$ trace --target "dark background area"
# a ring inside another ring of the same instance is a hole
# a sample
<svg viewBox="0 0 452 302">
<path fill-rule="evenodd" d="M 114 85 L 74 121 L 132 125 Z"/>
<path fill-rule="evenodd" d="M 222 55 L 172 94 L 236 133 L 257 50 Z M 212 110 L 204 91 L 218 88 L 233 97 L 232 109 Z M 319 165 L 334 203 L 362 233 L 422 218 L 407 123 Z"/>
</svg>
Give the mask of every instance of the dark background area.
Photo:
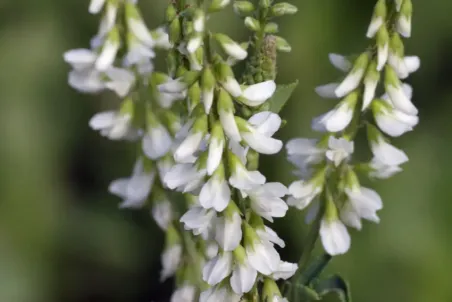
<svg viewBox="0 0 452 302">
<path fill-rule="evenodd" d="M 110 180 L 130 174 L 135 152 L 133 145 L 108 141 L 89 129 L 88 120 L 96 111 L 117 106 L 117 99 L 111 94 L 92 96 L 79 94 L 67 86 L 67 67 L 62 59 L 63 52 L 72 48 L 87 47 L 90 37 L 97 31 L 98 17 L 87 13 L 89 1 L 71 0 L 1 0 L 0 6 L 0 301 L 11 302 L 165 301 L 171 291 L 171 280 L 163 284 L 158 283 L 159 257 L 162 246 L 162 235 L 146 211 L 120 211 L 117 207 L 119 200 L 107 193 Z M 405 171 L 390 180 L 371 183 L 382 195 L 384 202 L 380 226 L 366 223 L 362 232 L 353 232 L 352 248 L 348 254 L 334 259 L 329 271 L 339 271 L 350 280 L 355 302 L 399 302 L 452 301 L 452 262 L 449 254 L 452 247 L 451 229 L 452 225 L 452 163 L 450 159 L 452 143 L 452 51 L 452 2 L 443 0 L 414 1 L 413 38 L 405 43 L 407 53 L 421 56 L 422 68 L 408 80 L 414 87 L 414 102 L 420 111 L 420 123 L 416 130 L 393 142 L 408 153 L 411 161 L 404 166 Z M 277 135 L 284 140 L 297 136 L 314 135 L 309 131 L 311 118 L 331 108 L 335 101 L 321 100 L 314 92 L 315 86 L 336 80 L 341 76 L 328 63 L 328 52 L 349 54 L 361 52 L 368 44 L 365 34 L 375 1 L 350 0 L 294 1 L 299 8 L 298 15 L 281 19 L 280 27 L 282 35 L 292 44 L 293 53 L 280 55 L 278 83 L 288 83 L 298 78 L 301 84 L 282 114 L 288 123 Z M 300 213 L 292 211 L 275 225 L 288 244 L 283 253 L 286 259 L 294 261 L 302 249 L 302 235 L 306 230 Z M 282 153 L 275 157 L 264 158 L 261 166 L 270 180 L 277 179 L 287 184 L 293 179 L 290 166 Z M 229 33 L 240 41 L 249 34 L 229 8 L 211 20 L 216 29 Z M 150 27 L 156 27 L 162 20 L 166 0 L 141 0 L 140 4 Z M 366 143 L 357 142 L 357 150 L 366 150 Z M 158 65 L 163 66 L 162 56 L 157 59 Z"/>
</svg>

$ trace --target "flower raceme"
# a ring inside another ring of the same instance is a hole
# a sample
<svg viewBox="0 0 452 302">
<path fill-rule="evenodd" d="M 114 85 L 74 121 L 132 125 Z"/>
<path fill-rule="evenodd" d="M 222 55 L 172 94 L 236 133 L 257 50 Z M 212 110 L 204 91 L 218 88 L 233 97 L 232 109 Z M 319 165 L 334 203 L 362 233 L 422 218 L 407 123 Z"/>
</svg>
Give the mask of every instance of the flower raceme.
<svg viewBox="0 0 452 302">
<path fill-rule="evenodd" d="M 362 219 L 378 223 L 377 211 L 382 209 L 383 205 L 380 196 L 374 190 L 360 186 L 355 170 L 364 173 L 371 178 L 386 179 L 402 170 L 399 166 L 409 161 L 406 153 L 391 144 L 385 134 L 395 138 L 414 129 L 418 122 L 418 110 L 412 102 L 412 87 L 402 81 L 420 67 L 419 57 L 413 56 L 405 56 L 402 37 L 409 37 L 411 33 L 411 20 L 412 6 L 410 0 L 396 1 L 391 4 L 383 0 L 378 0 L 366 36 L 375 40 L 374 52 L 365 51 L 353 60 L 338 54 L 330 54 L 329 59 L 333 66 L 346 74 L 342 81 L 317 87 L 316 92 L 323 98 L 341 99 L 334 109 L 314 119 L 312 125 L 313 130 L 324 133 L 323 139 L 317 140 L 300 138 L 289 141 L 286 147 L 289 160 L 298 168 L 294 173 L 302 179 L 292 183 L 289 188 L 288 204 L 299 209 L 310 208 L 307 218 L 311 222 L 315 220 L 320 222 L 318 229 L 324 248 L 330 255 L 342 254 L 348 251 L 351 242 L 347 227 L 362 229 Z M 354 137 L 365 124 L 367 131 L 367 136 L 373 157 L 368 163 L 353 163 Z M 365 113 L 369 110 L 373 115 L 373 120 L 365 121 Z M 385 93 L 380 97 L 375 97 L 380 87 Z M 386 14 L 389 8 L 399 12 L 393 15 Z"/>
</svg>

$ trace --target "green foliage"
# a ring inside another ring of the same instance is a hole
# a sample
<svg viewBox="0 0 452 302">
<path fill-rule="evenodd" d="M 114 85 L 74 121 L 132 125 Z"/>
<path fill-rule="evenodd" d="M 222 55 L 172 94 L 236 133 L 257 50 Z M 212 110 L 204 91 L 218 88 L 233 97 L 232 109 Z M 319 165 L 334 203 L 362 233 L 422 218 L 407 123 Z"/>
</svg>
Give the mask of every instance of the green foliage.
<svg viewBox="0 0 452 302">
<path fill-rule="evenodd" d="M 270 106 L 269 110 L 275 113 L 279 113 L 284 107 L 292 95 L 299 82 L 298 83 L 298 80 L 290 84 L 282 85 L 278 85 L 276 91 L 269 101 L 267 102 L 271 105 Z"/>
</svg>

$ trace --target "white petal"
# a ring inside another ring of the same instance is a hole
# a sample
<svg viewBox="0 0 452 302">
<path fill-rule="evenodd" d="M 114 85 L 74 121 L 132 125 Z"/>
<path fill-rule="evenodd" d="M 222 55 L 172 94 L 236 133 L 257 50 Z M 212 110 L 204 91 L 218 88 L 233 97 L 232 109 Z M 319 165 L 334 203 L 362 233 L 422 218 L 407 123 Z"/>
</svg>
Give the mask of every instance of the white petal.
<svg viewBox="0 0 452 302">
<path fill-rule="evenodd" d="M 211 210 L 207 210 L 199 206 L 194 206 L 187 211 L 179 220 L 184 224 L 184 228 L 187 230 L 193 230 L 194 235 L 199 235 L 207 232 L 213 227 L 213 223 L 216 217 L 215 212 Z"/>
<path fill-rule="evenodd" d="M 214 93 L 213 88 L 212 90 L 204 91 L 202 94 L 202 101 L 204 105 L 206 115 L 207 114 L 209 114 L 213 103 L 214 97 Z"/>
<path fill-rule="evenodd" d="M 364 75 L 365 70 L 362 68 L 361 69 L 350 72 L 335 90 L 336 97 L 341 98 L 343 97 L 357 88 L 361 82 L 362 79 Z"/>
<path fill-rule="evenodd" d="M 365 79 L 364 86 L 365 84 L 363 99 L 362 111 L 363 111 L 368 108 L 375 96 L 376 89 L 378 84 L 378 82 L 374 80 L 370 80 L 366 81 Z"/>
<path fill-rule="evenodd" d="M 117 195 L 117 196 L 122 198 L 125 199 L 127 198 L 127 187 L 129 182 L 129 178 L 123 178 L 112 181 L 110 184 L 108 190 L 111 194 Z"/>
<path fill-rule="evenodd" d="M 264 154 L 274 154 L 279 152 L 283 146 L 282 141 L 272 138 L 260 133 L 253 128 L 250 132 L 241 132 L 242 137 L 250 147 L 259 153 Z"/>
<path fill-rule="evenodd" d="M 229 43 L 223 45 L 225 52 L 230 56 L 238 60 L 243 60 L 246 58 L 248 54 L 246 50 L 242 48 L 239 44 L 235 43 Z"/>
<path fill-rule="evenodd" d="M 388 85 L 386 88 L 388 94 L 395 108 L 407 114 L 412 115 L 417 115 L 418 111 L 404 92 L 402 87 L 401 86 L 397 87 L 391 86 L 393 85 Z"/>
<path fill-rule="evenodd" d="M 285 247 L 285 243 L 278 235 L 274 230 L 267 226 L 264 226 L 264 229 L 260 228 L 256 230 L 256 232 L 259 237 L 263 242 L 266 241 L 270 242 L 279 246 L 283 249 Z"/>
<path fill-rule="evenodd" d="M 236 264 L 231 276 L 230 283 L 233 290 L 236 294 L 241 295 L 250 291 L 254 285 L 257 277 L 257 271 L 246 262 L 243 264 Z"/>
<path fill-rule="evenodd" d="M 95 14 L 99 13 L 102 9 L 106 0 L 91 0 L 89 8 L 89 13 L 94 14 Z"/>
<path fill-rule="evenodd" d="M 383 47 L 378 47 L 377 67 L 377 71 L 381 71 L 387 62 L 389 54 L 389 46 L 387 42 Z"/>
<path fill-rule="evenodd" d="M 125 69 L 111 67 L 105 71 L 106 75 L 112 80 L 106 83 L 106 87 L 112 90 L 117 93 L 121 97 L 125 97 L 129 92 L 135 80 L 135 77 L 133 73 Z"/>
<path fill-rule="evenodd" d="M 211 286 L 215 285 L 219 283 L 231 273 L 232 265 L 232 253 L 226 252 L 222 255 L 218 255 L 212 259 L 204 266 L 203 271 L 203 280 Z"/>
<path fill-rule="evenodd" d="M 98 113 L 91 118 L 89 122 L 89 126 L 94 130 L 99 130 L 112 127 L 114 125 L 117 118 L 117 112 L 115 111 L 108 111 L 104 112 Z"/>
<path fill-rule="evenodd" d="M 68 51 L 64 53 L 64 58 L 65 62 L 71 64 L 72 67 L 76 70 L 81 70 L 92 67 L 96 60 L 97 59 L 97 55 L 91 50 L 87 49 L 74 49 Z"/>
<path fill-rule="evenodd" d="M 420 60 L 418 56 L 406 56 L 405 58 L 404 56 L 404 61 L 409 73 L 412 73 L 418 70 L 420 66 Z M 411 98 L 410 96 L 409 98 Z"/>
<path fill-rule="evenodd" d="M 183 285 L 183 286 L 179 288 L 172 294 L 170 302 L 195 302 L 196 287 L 189 285 Z"/>
<path fill-rule="evenodd" d="M 382 17 L 373 18 L 368 28 L 366 35 L 369 38 L 373 38 L 379 29 L 383 24 L 383 19 Z"/>
<path fill-rule="evenodd" d="M 165 200 L 166 201 L 161 201 L 156 203 L 152 208 L 152 215 L 157 224 L 162 230 L 167 230 L 168 226 L 172 219 L 172 212 L 171 205 L 169 201 Z"/>
<path fill-rule="evenodd" d="M 193 38 L 192 38 L 188 41 L 187 48 L 188 52 L 192 54 L 192 53 L 196 52 L 197 49 L 201 46 L 202 42 L 202 38 L 201 36 L 197 36 Z"/>
<path fill-rule="evenodd" d="M 332 256 L 343 254 L 347 252 L 350 247 L 351 239 L 349 234 L 346 228 L 342 222 L 338 220 L 329 221 L 325 219 L 322 219 L 320 229 L 320 234 L 322 243 L 326 252 Z"/>
<path fill-rule="evenodd" d="M 174 274 L 179 266 L 181 258 L 182 251 L 182 247 L 178 244 L 175 245 L 165 250 L 161 255 L 162 269 L 160 280 L 163 281 Z"/>
<path fill-rule="evenodd" d="M 177 149 L 174 154 L 174 158 L 177 162 L 192 155 L 198 150 L 201 144 L 203 137 L 203 133 L 199 132 L 193 134 L 191 134 L 183 141 Z"/>
<path fill-rule="evenodd" d="M 386 165 L 393 166 L 397 166 L 402 164 L 408 161 L 408 157 L 407 157 L 406 153 L 381 139 L 379 142 L 373 143 L 371 145 L 372 151 L 375 157 L 382 163 Z"/>
<path fill-rule="evenodd" d="M 101 71 L 105 71 L 110 67 L 111 67 L 116 57 L 119 47 L 119 43 L 112 42 L 108 40 L 107 40 L 95 64 L 97 70 Z"/>
<path fill-rule="evenodd" d="M 199 197 L 200 204 L 205 208 L 214 208 L 218 212 L 223 211 L 227 206 L 231 198 L 231 192 L 227 182 L 225 180 L 219 181 L 215 176 L 210 178 L 208 182 L 202 187 Z"/>
<path fill-rule="evenodd" d="M 250 265 L 259 272 L 264 275 L 269 275 L 276 271 L 279 265 L 280 260 L 280 256 L 276 250 L 274 249 L 273 245 L 269 243 L 256 242 L 251 246 L 246 246 L 246 252 Z"/>
<path fill-rule="evenodd" d="M 153 47 L 155 43 L 149 31 L 149 30 L 142 20 L 132 18 L 128 18 L 127 21 L 129 28 L 129 29 L 141 42 L 150 47 Z"/>
<path fill-rule="evenodd" d="M 146 156 L 153 160 L 155 160 L 165 155 L 170 149 L 172 144 L 172 140 L 170 135 L 167 129 L 160 125 L 153 128 L 149 129 L 147 133 L 143 139 L 143 150 Z"/>
<path fill-rule="evenodd" d="M 69 73 L 68 80 L 68 84 L 73 88 L 79 91 L 86 93 L 96 93 L 100 92 L 105 89 L 105 85 L 101 78 L 101 76 L 99 72 L 93 69 L 88 70 L 74 70 Z"/>
<path fill-rule="evenodd" d="M 249 106 L 259 106 L 271 97 L 274 93 L 276 89 L 276 85 L 274 81 L 270 80 L 271 81 L 267 81 L 252 85 L 246 88 L 243 92 L 243 98 L 247 100 L 245 103 Z"/>
<path fill-rule="evenodd" d="M 353 117 L 353 109 L 349 107 L 345 102 L 338 107 L 318 117 L 313 119 L 312 124 L 312 128 L 317 131 L 322 132 L 328 131 L 331 132 L 338 132 L 344 130 L 350 123 Z"/>
<path fill-rule="evenodd" d="M 336 89 L 339 87 L 339 83 L 329 83 L 315 88 L 315 92 L 321 97 L 323 98 L 327 98 L 336 99 L 337 97 L 335 93 Z"/>
<path fill-rule="evenodd" d="M 158 85 L 158 88 L 160 92 L 167 93 L 181 93 L 185 90 L 187 89 L 187 84 L 181 81 L 183 80 L 179 79 L 180 78 L 176 79 L 170 80 L 162 84 Z"/>
<path fill-rule="evenodd" d="M 329 59 L 332 65 L 338 69 L 342 71 L 347 72 L 352 68 L 352 65 L 350 61 L 344 56 L 338 54 L 332 53 L 329 54 Z"/>
<path fill-rule="evenodd" d="M 295 263 L 291 263 L 283 261 L 280 261 L 277 270 L 273 273 L 272 277 L 276 280 L 282 279 L 286 280 L 292 277 L 295 273 L 299 266 Z"/>
<path fill-rule="evenodd" d="M 401 14 L 397 20 L 397 30 L 400 34 L 406 38 L 412 37 L 411 36 L 411 27 L 412 29 L 411 22 L 411 18 L 408 18 L 402 15 Z"/>
<path fill-rule="evenodd" d="M 240 86 L 240 85 L 235 78 L 230 77 L 224 82 L 222 84 L 225 90 L 231 94 L 234 98 L 236 98 L 242 95 L 242 90 Z"/>
<path fill-rule="evenodd" d="M 279 129 L 281 125 L 282 121 L 279 115 L 269 111 L 264 111 L 253 115 L 248 121 L 249 124 L 255 127 L 257 131 L 267 136 L 273 136 Z"/>
<path fill-rule="evenodd" d="M 224 131 L 227 136 L 232 140 L 236 142 L 240 142 L 241 138 L 239 130 L 237 125 L 235 121 L 233 113 L 229 111 L 220 110 L 219 114 L 221 123 Z"/>
<path fill-rule="evenodd" d="M 220 140 L 213 138 L 209 145 L 209 151 L 207 161 L 207 171 L 208 175 L 212 175 L 214 172 L 218 167 L 221 162 L 224 148 L 224 144 L 225 142 L 224 140 Z"/>
<path fill-rule="evenodd" d="M 232 251 L 237 248 L 240 243 L 242 238 L 242 234 L 241 223 L 242 221 L 238 213 L 234 213 L 231 218 L 221 217 L 217 220 L 216 224 L 216 228 L 215 239 L 224 251 Z"/>
<path fill-rule="evenodd" d="M 240 190 L 250 190 L 260 185 L 264 184 L 266 180 L 265 176 L 258 171 L 250 171 L 246 170 L 243 166 L 239 166 L 237 170 L 233 171 L 233 172 L 228 182 L 234 187 Z"/>
</svg>

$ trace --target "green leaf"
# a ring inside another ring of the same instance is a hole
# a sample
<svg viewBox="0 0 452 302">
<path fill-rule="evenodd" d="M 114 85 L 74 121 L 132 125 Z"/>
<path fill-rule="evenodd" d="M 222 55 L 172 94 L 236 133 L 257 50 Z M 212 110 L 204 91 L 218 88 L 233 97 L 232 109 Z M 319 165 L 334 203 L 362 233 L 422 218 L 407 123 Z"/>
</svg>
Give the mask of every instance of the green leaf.
<svg viewBox="0 0 452 302">
<path fill-rule="evenodd" d="M 274 94 L 270 99 L 268 102 L 270 106 L 270 111 L 275 113 L 279 113 L 283 108 L 293 93 L 299 82 L 298 83 L 298 80 L 293 83 L 285 85 L 278 85 Z"/>
<path fill-rule="evenodd" d="M 350 289 L 347 281 L 338 275 L 334 275 L 326 279 L 318 282 L 315 286 L 316 291 L 322 296 L 323 296 L 331 292 L 336 292 L 339 296 L 340 300 L 343 302 L 352 302 Z"/>
<path fill-rule="evenodd" d="M 333 257 L 327 254 L 324 254 L 313 261 L 312 261 L 302 275 L 302 279 L 304 284 L 309 284 L 319 276 L 328 264 L 329 262 L 332 258 Z"/>
</svg>

